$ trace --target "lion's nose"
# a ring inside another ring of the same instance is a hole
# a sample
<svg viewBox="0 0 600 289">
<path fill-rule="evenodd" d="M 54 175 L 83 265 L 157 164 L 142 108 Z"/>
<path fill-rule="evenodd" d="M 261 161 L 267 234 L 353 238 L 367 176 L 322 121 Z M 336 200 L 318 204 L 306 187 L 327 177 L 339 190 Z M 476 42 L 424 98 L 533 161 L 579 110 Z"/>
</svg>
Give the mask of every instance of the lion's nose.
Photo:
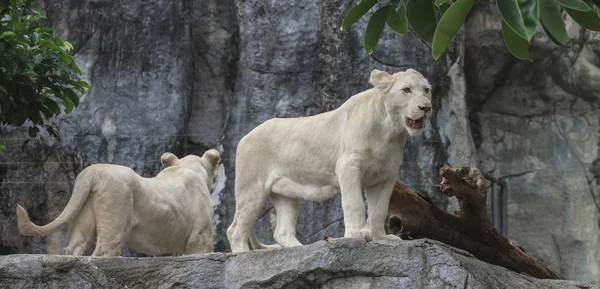
<svg viewBox="0 0 600 289">
<path fill-rule="evenodd" d="M 418 106 L 419 109 L 424 111 L 426 113 L 431 110 L 431 107 L 430 106 L 426 107 Z"/>
</svg>

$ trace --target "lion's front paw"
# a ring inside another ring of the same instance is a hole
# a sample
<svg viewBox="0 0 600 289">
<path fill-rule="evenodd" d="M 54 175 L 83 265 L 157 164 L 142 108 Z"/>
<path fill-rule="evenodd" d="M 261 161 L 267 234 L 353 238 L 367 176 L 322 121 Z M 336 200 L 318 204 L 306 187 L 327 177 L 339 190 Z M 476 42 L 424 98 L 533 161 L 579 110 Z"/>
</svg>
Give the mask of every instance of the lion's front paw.
<svg viewBox="0 0 600 289">
<path fill-rule="evenodd" d="M 374 235 L 374 240 L 379 240 L 394 241 L 398 241 L 402 240 L 401 238 L 395 235 L 391 234 L 383 234 L 385 235 L 375 236 Z"/>
<path fill-rule="evenodd" d="M 383 234 L 379 236 L 374 236 L 374 242 L 376 243 L 392 245 L 397 244 L 400 242 L 402 242 L 402 240 L 400 237 L 393 235 L 390 234 L 390 235 Z"/>
<path fill-rule="evenodd" d="M 372 233 L 371 230 L 367 229 L 360 229 L 358 230 L 348 230 L 346 231 L 344 236 L 345 238 L 349 238 L 362 239 L 366 241 L 372 241 L 373 239 Z"/>
</svg>

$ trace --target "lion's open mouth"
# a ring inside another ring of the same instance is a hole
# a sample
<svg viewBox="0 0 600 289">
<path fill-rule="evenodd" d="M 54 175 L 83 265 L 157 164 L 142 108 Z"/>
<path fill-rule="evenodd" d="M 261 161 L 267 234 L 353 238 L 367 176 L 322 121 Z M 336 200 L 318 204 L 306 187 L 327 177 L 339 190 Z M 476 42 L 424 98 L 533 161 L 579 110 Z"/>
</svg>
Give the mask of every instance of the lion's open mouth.
<svg viewBox="0 0 600 289">
<path fill-rule="evenodd" d="M 416 120 L 406 117 L 405 122 L 406 126 L 413 129 L 419 129 L 423 128 L 424 120 L 424 118 L 416 119 Z"/>
</svg>

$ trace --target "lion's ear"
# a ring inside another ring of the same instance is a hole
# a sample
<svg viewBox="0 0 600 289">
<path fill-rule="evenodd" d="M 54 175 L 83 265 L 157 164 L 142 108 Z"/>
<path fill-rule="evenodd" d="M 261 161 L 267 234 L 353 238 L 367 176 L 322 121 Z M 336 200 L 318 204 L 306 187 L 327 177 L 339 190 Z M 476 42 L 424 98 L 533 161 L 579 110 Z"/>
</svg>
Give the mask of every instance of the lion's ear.
<svg viewBox="0 0 600 289">
<path fill-rule="evenodd" d="M 203 158 L 207 159 L 211 164 L 214 169 L 219 163 L 220 159 L 220 154 L 217 150 L 213 149 L 210 149 L 203 154 Z"/>
<path fill-rule="evenodd" d="M 394 77 L 388 73 L 387 72 L 374 69 L 371 73 L 370 78 L 370 82 L 373 86 L 381 89 L 382 90 L 386 90 L 390 87 L 394 80 Z"/>
<path fill-rule="evenodd" d="M 180 160 L 174 154 L 170 153 L 166 152 L 168 153 L 164 153 L 161 157 L 161 162 L 164 168 L 167 168 L 171 166 L 177 161 Z"/>
</svg>

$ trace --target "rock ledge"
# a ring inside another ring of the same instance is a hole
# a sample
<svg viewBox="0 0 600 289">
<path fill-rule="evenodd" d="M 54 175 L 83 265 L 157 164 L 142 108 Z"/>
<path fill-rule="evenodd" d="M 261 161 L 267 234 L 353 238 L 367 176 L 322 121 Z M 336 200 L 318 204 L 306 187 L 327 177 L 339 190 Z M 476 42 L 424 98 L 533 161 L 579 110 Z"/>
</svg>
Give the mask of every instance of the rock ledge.
<svg viewBox="0 0 600 289">
<path fill-rule="evenodd" d="M 45 255 L 9 255 L 0 257 L 0 288 L 243 288 L 476 288 L 600 288 L 595 286 L 572 281 L 556 280 L 542 280 L 515 273 L 503 268 L 485 263 L 474 258 L 470 254 L 435 241 L 425 240 L 394 242 L 367 242 L 350 239 L 339 239 L 319 242 L 301 247 L 271 250 L 262 250 L 239 254 L 221 253 L 175 257 L 145 258 L 100 258 Z"/>
</svg>

